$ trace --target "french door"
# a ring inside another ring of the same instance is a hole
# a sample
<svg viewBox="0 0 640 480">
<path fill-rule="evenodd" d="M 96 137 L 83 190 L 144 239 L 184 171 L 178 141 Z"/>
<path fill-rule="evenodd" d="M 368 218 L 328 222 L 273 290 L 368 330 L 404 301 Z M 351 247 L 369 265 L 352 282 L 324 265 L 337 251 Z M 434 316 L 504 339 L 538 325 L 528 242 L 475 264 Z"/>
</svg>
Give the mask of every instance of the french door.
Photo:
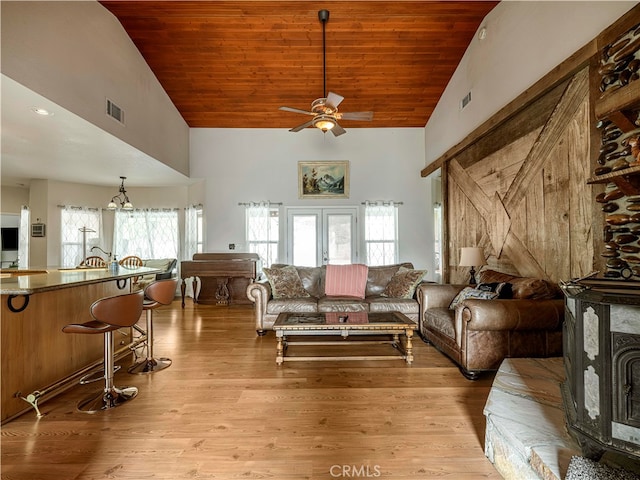
<svg viewBox="0 0 640 480">
<path fill-rule="evenodd" d="M 325 264 L 347 264 L 357 262 L 357 215 L 358 211 L 357 207 L 311 208 L 288 207 L 287 212 L 287 233 L 286 256 L 288 263 L 298 266 L 317 266 Z"/>
</svg>

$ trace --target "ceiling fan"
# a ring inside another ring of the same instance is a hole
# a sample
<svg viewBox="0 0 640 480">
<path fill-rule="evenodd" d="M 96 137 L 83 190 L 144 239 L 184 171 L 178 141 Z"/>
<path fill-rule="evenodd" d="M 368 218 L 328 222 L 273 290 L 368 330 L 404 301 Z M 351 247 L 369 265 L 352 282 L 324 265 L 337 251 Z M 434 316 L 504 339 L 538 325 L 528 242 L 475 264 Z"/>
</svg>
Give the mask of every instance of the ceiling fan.
<svg viewBox="0 0 640 480">
<path fill-rule="evenodd" d="M 373 112 L 369 111 L 359 112 L 348 112 L 342 113 L 338 112 L 338 106 L 345 98 L 330 91 L 327 95 L 326 84 L 326 51 L 325 28 L 327 22 L 329 18 L 329 11 L 323 9 L 318 12 L 318 17 L 322 24 L 323 40 L 323 97 L 314 100 L 311 104 L 311 111 L 308 111 L 290 107 L 282 106 L 278 109 L 286 111 L 314 116 L 312 119 L 289 130 L 292 132 L 297 132 L 305 128 L 312 126 L 320 129 L 326 133 L 329 129 L 336 137 L 347 132 L 337 122 L 342 119 L 349 120 L 371 121 L 373 117 Z"/>
</svg>

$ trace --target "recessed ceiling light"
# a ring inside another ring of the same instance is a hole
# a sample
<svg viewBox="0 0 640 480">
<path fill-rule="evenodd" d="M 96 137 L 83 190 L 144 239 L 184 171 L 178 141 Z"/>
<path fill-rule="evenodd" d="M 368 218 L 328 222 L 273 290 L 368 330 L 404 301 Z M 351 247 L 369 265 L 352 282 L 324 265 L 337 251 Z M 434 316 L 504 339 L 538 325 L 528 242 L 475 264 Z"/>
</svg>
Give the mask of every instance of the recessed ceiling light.
<svg viewBox="0 0 640 480">
<path fill-rule="evenodd" d="M 31 107 L 32 111 L 39 115 L 46 116 L 51 116 L 55 114 L 43 108 L 37 107 Z"/>
</svg>

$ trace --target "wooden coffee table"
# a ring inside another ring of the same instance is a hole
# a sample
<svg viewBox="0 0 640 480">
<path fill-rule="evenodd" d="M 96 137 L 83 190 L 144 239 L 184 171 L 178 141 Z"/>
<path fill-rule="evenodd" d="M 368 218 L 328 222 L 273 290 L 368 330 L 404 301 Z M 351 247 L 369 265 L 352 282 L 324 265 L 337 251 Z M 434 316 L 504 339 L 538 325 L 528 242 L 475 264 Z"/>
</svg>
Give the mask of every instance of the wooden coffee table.
<svg viewBox="0 0 640 480">
<path fill-rule="evenodd" d="M 385 360 L 393 358 L 404 359 L 408 365 L 413 362 L 412 339 L 416 324 L 403 314 L 399 312 L 378 312 L 374 313 L 360 312 L 332 313 L 280 313 L 273 326 L 276 333 L 277 343 L 276 362 L 279 366 L 285 361 L 344 360 Z M 348 344 L 358 345 L 373 344 L 391 344 L 399 354 L 390 355 L 340 356 L 325 355 L 321 356 L 285 356 L 288 347 L 294 345 L 338 345 Z M 294 336 L 341 336 L 344 341 L 331 341 L 309 340 L 291 342 L 288 338 Z M 387 336 L 391 338 L 371 341 L 364 339 L 350 341 L 345 339 L 349 337 L 355 338 L 365 336 Z"/>
</svg>

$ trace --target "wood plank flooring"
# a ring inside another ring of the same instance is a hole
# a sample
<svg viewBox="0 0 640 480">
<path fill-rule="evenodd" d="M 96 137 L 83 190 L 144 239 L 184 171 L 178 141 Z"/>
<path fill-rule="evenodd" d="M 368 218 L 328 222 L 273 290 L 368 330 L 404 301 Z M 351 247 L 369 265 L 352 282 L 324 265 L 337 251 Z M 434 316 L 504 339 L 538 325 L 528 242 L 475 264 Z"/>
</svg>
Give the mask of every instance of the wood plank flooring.
<svg viewBox="0 0 640 480">
<path fill-rule="evenodd" d="M 459 480 L 501 477 L 483 454 L 485 421 L 482 412 L 493 379 L 491 375 L 474 382 L 466 380 L 449 360 L 417 337 L 414 343 L 414 364 L 408 367 L 403 360 L 286 362 L 281 367 L 275 364 L 276 345 L 274 331 L 258 338 L 253 327 L 251 307 L 221 307 L 192 304 L 189 300 L 184 311 L 177 300 L 172 305 L 155 311 L 155 356 L 173 359 L 171 368 L 149 375 L 130 375 L 126 371 L 131 359 L 121 361 L 123 368 L 115 376 L 116 386 L 138 386 L 139 394 L 133 401 L 113 410 L 90 415 L 75 411 L 75 403 L 100 385 L 78 385 L 39 406 L 45 416 L 38 420 L 33 410 L 1 427 L 1 474 L 3 480 L 153 479 L 237 479 L 314 480 L 340 478 L 435 479 L 449 478 Z M 347 355 L 370 347 L 343 346 Z"/>
</svg>

